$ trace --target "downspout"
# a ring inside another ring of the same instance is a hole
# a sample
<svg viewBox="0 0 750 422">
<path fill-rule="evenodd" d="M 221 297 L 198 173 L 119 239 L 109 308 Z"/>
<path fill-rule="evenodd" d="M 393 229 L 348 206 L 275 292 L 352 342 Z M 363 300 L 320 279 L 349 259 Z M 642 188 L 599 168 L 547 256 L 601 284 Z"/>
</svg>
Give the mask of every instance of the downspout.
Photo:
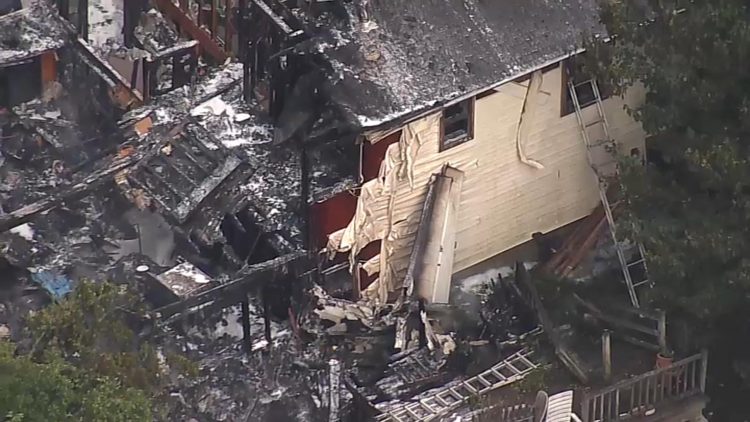
<svg viewBox="0 0 750 422">
<path fill-rule="evenodd" d="M 78 5 L 78 34 L 84 41 L 88 42 L 88 0 L 79 0 Z"/>
</svg>

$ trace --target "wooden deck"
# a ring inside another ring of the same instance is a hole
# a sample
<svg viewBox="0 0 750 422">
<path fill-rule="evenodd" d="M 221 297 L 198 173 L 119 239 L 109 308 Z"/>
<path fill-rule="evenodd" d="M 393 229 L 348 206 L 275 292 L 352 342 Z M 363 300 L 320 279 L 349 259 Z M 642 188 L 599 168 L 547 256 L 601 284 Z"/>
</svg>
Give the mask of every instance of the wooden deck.
<svg viewBox="0 0 750 422">
<path fill-rule="evenodd" d="M 660 420 L 671 410 L 688 410 L 698 403 L 705 402 L 705 390 L 707 363 L 707 353 L 703 352 L 679 361 L 668 367 L 654 370 L 633 378 L 622 381 L 605 388 L 585 392 L 580 407 L 580 415 L 583 422 L 633 420 L 653 421 Z M 700 415 L 701 406 L 697 412 L 693 409 L 691 414 Z"/>
</svg>

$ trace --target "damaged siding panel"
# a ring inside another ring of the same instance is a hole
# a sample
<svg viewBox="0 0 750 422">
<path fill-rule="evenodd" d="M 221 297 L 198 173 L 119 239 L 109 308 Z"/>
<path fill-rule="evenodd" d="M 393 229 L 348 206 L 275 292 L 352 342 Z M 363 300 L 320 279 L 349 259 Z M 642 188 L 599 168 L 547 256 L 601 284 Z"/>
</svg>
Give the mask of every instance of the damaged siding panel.
<svg viewBox="0 0 750 422">
<path fill-rule="evenodd" d="M 551 101 L 540 92 L 547 92 L 551 98 L 560 98 L 561 89 L 560 73 L 558 69 L 544 73 L 539 94 L 528 100 L 537 102 L 534 116 L 525 115 L 527 128 L 522 139 L 524 153 L 527 159 L 540 163 L 544 168 L 535 168 L 524 163 L 519 159 L 518 130 L 524 99 L 517 94 L 517 85 L 501 86 L 496 93 L 480 100 L 477 104 L 477 167 L 467 174 L 465 197 L 460 218 L 457 242 L 456 270 L 466 268 L 524 242 L 536 231 L 548 231 L 584 216 L 597 204 L 598 196 L 593 176 L 586 160 L 585 149 L 579 135 L 575 116 L 569 120 L 559 118 L 558 101 Z"/>
<path fill-rule="evenodd" d="M 440 153 L 440 111 L 413 122 L 404 128 L 402 138 L 399 143 L 390 146 L 382 174 L 390 178 L 393 190 L 389 212 L 391 226 L 381 248 L 381 258 L 380 281 L 371 286 L 366 296 L 371 297 L 376 296 L 380 300 L 384 300 L 387 291 L 392 291 L 401 285 L 408 266 L 430 181 L 433 174 L 440 172 L 442 167 L 447 164 L 459 169 L 472 167 L 475 160 L 471 147 L 473 140 Z M 380 288 L 377 294 L 373 293 Z"/>
<path fill-rule="evenodd" d="M 562 92 L 561 69 L 556 68 L 544 74 L 540 91 L 549 95 L 540 95 L 534 119 L 522 145 L 527 157 L 541 163 L 545 168 L 538 169 L 525 165 L 518 159 L 514 137 L 520 117 L 522 102 L 514 85 L 501 86 L 496 93 L 477 101 L 476 142 L 478 164 L 476 168 L 467 172 L 457 242 L 456 271 L 466 268 L 529 240 L 532 232 L 552 230 L 586 216 L 599 202 L 597 186 L 591 169 L 586 159 L 586 152 L 574 114 L 559 118 L 559 105 Z M 639 125 L 629 118 L 623 109 L 623 101 L 617 97 L 604 102 L 613 137 L 624 145 L 643 144 L 643 135 Z M 633 104 L 638 101 L 637 94 L 625 99 Z"/>
<path fill-rule="evenodd" d="M 575 115 L 560 117 L 560 99 L 563 93 L 561 68 L 557 67 L 544 73 L 535 95 L 526 99 L 533 102 L 533 117 L 526 116 L 522 142 L 523 154 L 526 160 L 540 163 L 542 168 L 526 164 L 519 158 L 518 127 L 529 81 L 519 84 L 511 83 L 498 87 L 497 92 L 476 100 L 474 139 L 440 153 L 440 112 L 417 120 L 404 127 L 401 141 L 389 147 L 381 174 L 389 188 L 386 209 L 390 225 L 381 250 L 380 281 L 367 290 L 379 290 L 378 296 L 382 301 L 385 290 L 391 291 L 402 282 L 407 268 L 430 178 L 446 164 L 463 172 L 464 178 L 456 231 L 456 245 L 453 272 L 457 272 L 530 240 L 532 233 L 550 231 L 577 220 L 589 214 L 599 201 L 596 181 L 586 157 L 586 152 Z M 643 131 L 623 110 L 624 100 L 612 97 L 604 102 L 613 137 L 622 144 L 625 154 L 635 145 L 643 145 Z M 629 105 L 637 104 L 643 96 L 636 91 L 625 99 Z"/>
<path fill-rule="evenodd" d="M 444 163 L 466 172 L 457 227 L 454 272 L 467 268 L 529 240 L 535 231 L 551 231 L 585 216 L 597 205 L 599 198 L 594 176 L 588 163 L 575 115 L 560 118 L 559 111 L 562 84 L 560 67 L 544 73 L 533 118 L 523 138 L 523 151 L 527 159 L 541 163 L 545 167 L 541 169 L 524 164 L 519 160 L 517 140 L 518 126 L 528 81 L 521 84 L 510 83 L 499 87 L 495 93 L 477 100 L 475 112 L 475 137 L 472 141 L 443 152 L 439 152 L 439 122 L 427 130 L 413 167 L 414 189 L 401 183 L 394 199 L 393 219 L 410 221 L 399 242 L 391 241 L 392 252 L 387 264 L 395 274 L 404 274 L 418 224 L 413 217 L 419 215 L 430 175 L 438 171 Z M 617 97 L 604 101 L 612 133 L 626 152 L 635 145 L 643 145 L 643 131 L 623 110 L 624 102 Z M 636 90 L 625 99 L 628 104 L 637 104 L 643 96 Z"/>
</svg>

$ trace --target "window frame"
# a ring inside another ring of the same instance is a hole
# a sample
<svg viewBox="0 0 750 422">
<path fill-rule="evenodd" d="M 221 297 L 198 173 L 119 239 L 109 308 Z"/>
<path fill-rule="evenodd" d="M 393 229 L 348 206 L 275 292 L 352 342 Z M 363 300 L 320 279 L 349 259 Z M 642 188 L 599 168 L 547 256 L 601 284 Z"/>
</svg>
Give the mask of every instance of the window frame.
<svg viewBox="0 0 750 422">
<path fill-rule="evenodd" d="M 575 113 L 575 107 L 573 104 L 568 85 L 571 77 L 575 79 L 576 72 L 574 60 L 577 56 L 573 56 L 560 62 L 561 69 L 562 91 L 560 109 L 560 117 L 564 117 L 569 115 Z M 599 89 L 602 101 L 609 99 L 612 95 L 611 89 L 597 80 L 597 84 Z M 590 101 L 581 103 L 581 110 L 585 109 L 596 104 L 595 98 Z M 586 81 L 577 82 L 581 85 L 587 83 L 591 86 L 590 82 L 596 78 L 591 78 Z"/>
<path fill-rule="evenodd" d="M 475 118 L 476 96 L 471 97 L 444 107 L 441 111 L 440 124 L 440 134 L 439 153 L 461 145 L 474 139 L 475 127 Z M 465 134 L 451 139 L 446 139 L 446 135 L 445 131 L 446 127 L 446 120 L 445 111 L 452 107 L 457 105 L 467 105 L 468 109 L 466 113 L 467 125 Z"/>
</svg>

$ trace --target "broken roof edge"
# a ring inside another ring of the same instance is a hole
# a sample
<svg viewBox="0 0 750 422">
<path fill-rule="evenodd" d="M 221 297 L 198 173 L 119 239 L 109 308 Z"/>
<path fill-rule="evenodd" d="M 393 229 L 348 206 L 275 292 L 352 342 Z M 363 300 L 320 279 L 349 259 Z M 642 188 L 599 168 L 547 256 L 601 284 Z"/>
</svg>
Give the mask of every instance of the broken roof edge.
<svg viewBox="0 0 750 422">
<path fill-rule="evenodd" d="M 497 88 L 503 85 L 559 62 L 587 51 L 582 46 L 555 58 L 531 67 L 524 71 L 516 73 L 499 81 L 478 89 L 473 90 L 450 99 L 436 100 L 430 105 L 418 107 L 412 111 L 400 112 L 394 113 L 389 116 L 385 116 L 390 120 L 378 120 L 366 118 L 362 116 L 356 116 L 365 136 L 369 137 L 374 133 L 380 132 L 395 131 L 400 127 L 433 113 L 437 110 L 475 96 L 483 92 Z M 367 122 L 375 122 L 370 124 Z"/>
<path fill-rule="evenodd" d="M 26 31 L 38 37 L 35 41 L 25 41 L 32 44 L 21 48 L 7 47 L 0 49 L 0 67 L 6 67 L 13 66 L 31 58 L 36 57 L 48 52 L 57 50 L 64 47 L 72 41 L 73 35 L 77 32 L 72 24 L 60 16 L 58 12 L 44 1 L 35 1 L 27 6 L 0 17 L 0 28 L 10 30 L 14 22 L 24 25 L 18 31 Z M 34 31 L 39 31 L 42 25 L 45 30 L 45 34 L 33 34 Z M 0 40 L 1 45 L 4 40 Z"/>
</svg>

